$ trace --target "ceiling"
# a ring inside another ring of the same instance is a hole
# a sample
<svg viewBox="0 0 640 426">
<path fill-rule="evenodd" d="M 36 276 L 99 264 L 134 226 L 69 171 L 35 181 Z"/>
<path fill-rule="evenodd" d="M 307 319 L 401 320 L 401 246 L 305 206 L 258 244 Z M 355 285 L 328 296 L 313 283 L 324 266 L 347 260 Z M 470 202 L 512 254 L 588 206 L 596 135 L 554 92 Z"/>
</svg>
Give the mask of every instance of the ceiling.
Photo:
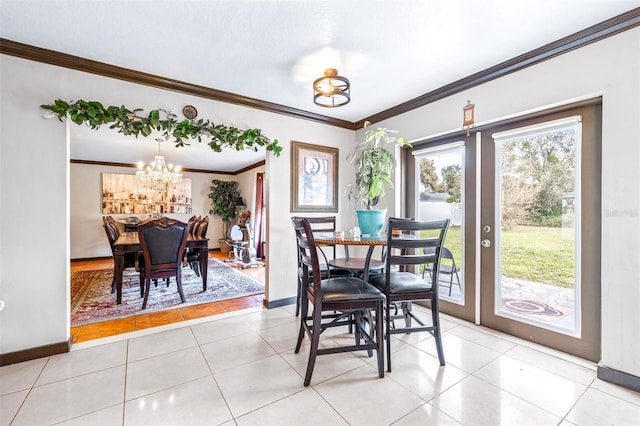
<svg viewBox="0 0 640 426">
<path fill-rule="evenodd" d="M 105 1 L 20 1 L 0 0 L 0 36 L 6 39 L 269 102 L 333 118 L 355 122 L 640 6 L 640 0 L 539 0 L 535 1 L 491 0 L 296 1 L 292 0 L 214 1 Z M 72 158 L 122 162 L 151 161 L 148 143 L 141 152 L 124 152 L 114 149 L 123 137 L 113 132 L 90 132 L 82 127 L 72 126 L 75 132 L 83 132 L 83 143 L 71 145 Z M 183 156 L 168 143 L 162 146 L 163 153 L 185 167 L 213 170 L 234 171 L 264 159 L 264 153 L 230 153 L 223 158 L 202 144 L 193 144 L 191 149 L 201 149 L 202 155 Z M 325 108 L 313 105 L 311 84 L 330 66 L 350 80 L 352 101 L 341 108 Z"/>
</svg>

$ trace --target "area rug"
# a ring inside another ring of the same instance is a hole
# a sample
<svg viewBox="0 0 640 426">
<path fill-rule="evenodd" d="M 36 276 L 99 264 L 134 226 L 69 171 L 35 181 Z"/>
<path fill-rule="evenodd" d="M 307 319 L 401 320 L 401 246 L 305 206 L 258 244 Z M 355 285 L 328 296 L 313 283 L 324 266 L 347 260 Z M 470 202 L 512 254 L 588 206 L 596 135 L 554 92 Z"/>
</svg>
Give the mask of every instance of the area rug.
<svg viewBox="0 0 640 426">
<path fill-rule="evenodd" d="M 157 288 L 152 285 L 146 309 L 142 312 L 141 308 L 143 299 L 140 295 L 139 274 L 131 268 L 123 272 L 122 302 L 119 306 L 115 302 L 115 294 L 110 293 L 113 270 L 79 271 L 71 275 L 71 326 L 77 326 L 129 316 L 134 314 L 149 313 L 164 310 L 258 294 L 264 293 L 264 285 L 239 271 L 216 259 L 209 259 L 208 267 L 207 290 L 202 291 L 202 281 L 188 266 L 182 269 L 182 284 L 186 302 L 182 304 L 178 293 L 175 278 L 171 279 L 168 288 L 163 280 L 159 280 Z"/>
</svg>

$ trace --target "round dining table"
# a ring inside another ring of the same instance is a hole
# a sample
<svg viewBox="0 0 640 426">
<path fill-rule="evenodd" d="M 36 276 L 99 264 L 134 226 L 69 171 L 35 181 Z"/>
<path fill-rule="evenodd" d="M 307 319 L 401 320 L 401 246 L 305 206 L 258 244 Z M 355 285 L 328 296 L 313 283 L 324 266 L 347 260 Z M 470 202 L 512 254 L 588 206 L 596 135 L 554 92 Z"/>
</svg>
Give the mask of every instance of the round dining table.
<svg viewBox="0 0 640 426">
<path fill-rule="evenodd" d="M 379 270 L 383 268 L 385 264 L 382 260 L 371 259 L 375 247 L 380 246 L 385 246 L 387 242 L 386 234 L 381 234 L 378 236 L 355 236 L 337 232 L 318 232 L 313 234 L 315 243 L 319 245 L 340 245 L 345 246 L 345 257 L 332 259 L 328 261 L 328 265 L 335 268 L 348 269 L 357 272 L 362 272 L 364 275 L 364 280 L 367 282 L 370 270 Z M 348 246 L 368 246 L 366 257 L 353 257 L 349 256 Z"/>
</svg>

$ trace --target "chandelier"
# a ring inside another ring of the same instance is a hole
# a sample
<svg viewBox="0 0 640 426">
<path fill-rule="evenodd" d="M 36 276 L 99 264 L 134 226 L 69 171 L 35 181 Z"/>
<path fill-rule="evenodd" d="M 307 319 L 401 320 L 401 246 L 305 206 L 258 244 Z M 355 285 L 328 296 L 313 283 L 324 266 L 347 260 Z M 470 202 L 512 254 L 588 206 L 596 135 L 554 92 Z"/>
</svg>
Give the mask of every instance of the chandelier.
<svg viewBox="0 0 640 426">
<path fill-rule="evenodd" d="M 144 167 L 144 163 L 141 162 L 137 164 L 139 169 L 136 173 L 136 178 L 152 191 L 160 193 L 168 192 L 167 191 L 169 187 L 173 188 L 177 183 L 181 182 L 182 178 L 179 165 L 175 167 L 171 164 L 166 165 L 164 157 L 160 153 L 160 141 L 158 141 L 158 154 L 150 165 Z"/>
<path fill-rule="evenodd" d="M 317 79 L 313 82 L 314 94 L 314 103 L 320 106 L 327 107 L 338 107 L 344 105 L 350 102 L 350 83 L 347 78 L 339 76 L 337 70 L 333 68 L 329 68 L 324 71 L 324 76 Z"/>
</svg>

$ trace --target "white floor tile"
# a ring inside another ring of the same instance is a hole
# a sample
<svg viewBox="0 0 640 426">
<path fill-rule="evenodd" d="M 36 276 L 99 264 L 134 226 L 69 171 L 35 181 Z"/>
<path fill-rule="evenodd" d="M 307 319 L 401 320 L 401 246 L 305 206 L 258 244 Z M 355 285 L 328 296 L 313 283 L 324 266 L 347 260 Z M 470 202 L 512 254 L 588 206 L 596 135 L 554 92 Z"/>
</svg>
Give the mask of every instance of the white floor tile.
<svg viewBox="0 0 640 426">
<path fill-rule="evenodd" d="M 469 376 L 432 400 L 431 404 L 464 425 L 476 425 L 480 426 L 493 425 L 511 425 L 528 426 L 557 425 L 562 418 L 553 415 L 499 388 L 472 376 Z"/>
<path fill-rule="evenodd" d="M 55 426 L 85 426 L 89 425 L 94 426 L 106 426 L 121 425 L 123 420 L 124 403 L 123 405 L 122 403 L 117 405 L 82 416 L 74 418 L 70 420 L 59 423 Z"/>
<path fill-rule="evenodd" d="M 127 348 L 127 341 L 121 341 L 100 346 L 61 354 L 50 357 L 49 361 L 42 372 L 35 385 L 41 385 L 82 375 L 126 364 L 127 358 L 126 354 Z"/>
<path fill-rule="evenodd" d="M 596 376 L 595 370 L 587 368 L 559 358 L 552 355 L 519 345 L 505 353 L 511 357 L 520 360 L 549 372 L 571 380 L 586 386 L 590 385 L 594 380 Z"/>
<path fill-rule="evenodd" d="M 4 395 L 10 393 L 31 388 L 35 383 L 45 366 L 49 358 L 42 358 L 0 367 L 0 395 Z"/>
<path fill-rule="evenodd" d="M 591 387 L 595 389 L 632 403 L 636 405 L 640 406 L 640 392 L 636 392 L 632 390 L 622 387 L 618 385 L 601 380 L 596 378 Z"/>
<path fill-rule="evenodd" d="M 314 389 L 309 388 L 259 409 L 236 419 L 237 426 L 261 426 L 265 425 L 294 426 L 341 425 L 348 425 L 344 420 L 327 402 L 322 399 Z"/>
<path fill-rule="evenodd" d="M 129 340 L 128 349 L 128 361 L 132 362 L 151 357 L 165 354 L 179 350 L 197 346 L 197 342 L 190 328 L 186 327 L 178 329 L 156 333 L 146 336 L 134 338 Z"/>
<path fill-rule="evenodd" d="M 124 399 L 125 366 L 116 367 L 33 388 L 22 406 L 15 419 L 13 425 L 38 425 L 51 424 L 71 419 L 122 403 Z"/>
<path fill-rule="evenodd" d="M 471 342 L 473 342 L 488 348 L 497 352 L 503 353 L 515 347 L 515 343 L 509 341 L 482 331 L 472 326 L 461 326 L 463 325 L 448 330 L 449 334 L 455 335 Z"/>
<path fill-rule="evenodd" d="M 272 347 L 267 344 L 257 333 L 252 332 L 243 335 L 202 345 L 201 349 L 212 372 L 216 373 L 263 358 L 265 358 L 276 354 Z"/>
<path fill-rule="evenodd" d="M 287 310 L 282 308 L 273 308 L 275 309 L 264 310 L 243 316 L 243 318 L 249 327 L 254 330 L 259 330 L 292 322 L 298 322 L 299 318 Z"/>
<path fill-rule="evenodd" d="M 229 318 L 220 320 L 216 320 L 196 325 L 191 327 L 193 334 L 200 345 L 238 336 L 243 334 L 250 333 L 253 331 L 244 320 L 242 316 Z"/>
<path fill-rule="evenodd" d="M 457 426 L 461 424 L 457 421 L 434 407 L 430 404 L 426 403 L 399 420 L 392 425 L 395 426 L 413 426 L 418 425 L 431 426 L 429 425 L 438 426 Z"/>
<path fill-rule="evenodd" d="M 214 376 L 235 418 L 303 390 L 301 377 L 278 355 L 266 358 L 215 374 Z"/>
<path fill-rule="evenodd" d="M 411 347 L 406 349 L 392 354 L 392 372 L 387 375 L 392 378 L 406 388 L 423 399 L 428 401 L 460 381 L 469 374 L 451 365 L 441 367 L 437 358 L 415 348 Z"/>
<path fill-rule="evenodd" d="M 562 418 L 568 413 L 571 408 L 584 392 L 587 387 L 570 380 L 553 374 L 524 362 L 504 355 L 475 372 L 475 376 L 543 409 Z"/>
<path fill-rule="evenodd" d="M 311 386 L 317 384 L 364 365 L 364 361 L 350 352 L 330 354 L 317 356 L 311 381 Z M 298 373 L 302 378 L 300 381 L 301 385 L 305 376 L 309 358 L 310 343 L 307 338 L 302 345 L 299 353 L 295 354 L 294 349 L 280 354 Z M 320 349 L 339 346 L 330 339 L 320 340 Z M 376 375 L 376 371 L 372 371 L 372 375 Z"/>
<path fill-rule="evenodd" d="M 478 344 L 445 332 L 442 337 L 442 341 L 446 364 L 450 364 L 464 371 L 471 373 L 480 368 L 499 356 L 500 352 L 495 351 Z M 422 350 L 432 355 L 437 357 L 437 352 L 435 342 L 432 338 L 418 343 L 417 347 Z"/>
<path fill-rule="evenodd" d="M 196 347 L 182 350 L 163 355 L 134 362 L 128 364 L 126 388 L 126 397 L 127 401 L 152 393 L 210 375 L 209 369 L 200 349 Z"/>
<path fill-rule="evenodd" d="M 166 425 L 203 425 L 208 424 L 217 425 L 233 419 L 217 385 L 211 376 L 209 376 L 135 399 L 126 402 L 124 419 L 127 426 L 134 425 L 153 425 L 157 426 Z"/>
<path fill-rule="evenodd" d="M 258 334 L 275 350 L 279 352 L 295 349 L 299 328 L 299 321 L 294 321 L 281 325 L 263 329 L 258 331 Z"/>
<path fill-rule="evenodd" d="M 637 426 L 640 422 L 640 406 L 631 403 L 594 389 L 589 389 L 566 417 L 567 420 L 578 425 L 595 425 Z"/>
<path fill-rule="evenodd" d="M 380 379 L 377 375 L 375 369 L 367 365 L 315 386 L 319 394 L 335 409 L 341 414 L 350 425 L 387 425 L 401 418 L 422 405 L 425 401 L 415 395 L 388 377 Z"/>
<path fill-rule="evenodd" d="M 20 408 L 22 404 L 27 396 L 29 391 L 24 390 L 0 396 L 0 425 L 9 425 Z"/>
<path fill-rule="evenodd" d="M 216 424 L 221 426 L 333 424 L 372 425 L 543 425 L 577 426 L 590 425 L 640 425 L 640 394 L 595 378 L 594 363 L 506 337 L 481 332 L 472 325 L 441 315 L 446 366 L 439 367 L 434 339 L 427 333 L 392 335 L 393 371 L 378 379 L 376 357 L 368 357 L 365 351 L 318 356 L 310 388 L 302 386 L 308 360 L 309 341 L 306 336 L 300 354 L 294 353 L 299 323 L 292 306 L 272 310 L 256 309 L 149 330 L 88 345 L 74 345 L 71 353 L 0 367 L 0 424 L 19 425 L 63 424 L 67 425 Z M 354 336 L 341 327 L 322 333 L 321 347 L 352 344 Z M 431 311 L 416 305 L 413 310 L 428 318 Z"/>
</svg>

